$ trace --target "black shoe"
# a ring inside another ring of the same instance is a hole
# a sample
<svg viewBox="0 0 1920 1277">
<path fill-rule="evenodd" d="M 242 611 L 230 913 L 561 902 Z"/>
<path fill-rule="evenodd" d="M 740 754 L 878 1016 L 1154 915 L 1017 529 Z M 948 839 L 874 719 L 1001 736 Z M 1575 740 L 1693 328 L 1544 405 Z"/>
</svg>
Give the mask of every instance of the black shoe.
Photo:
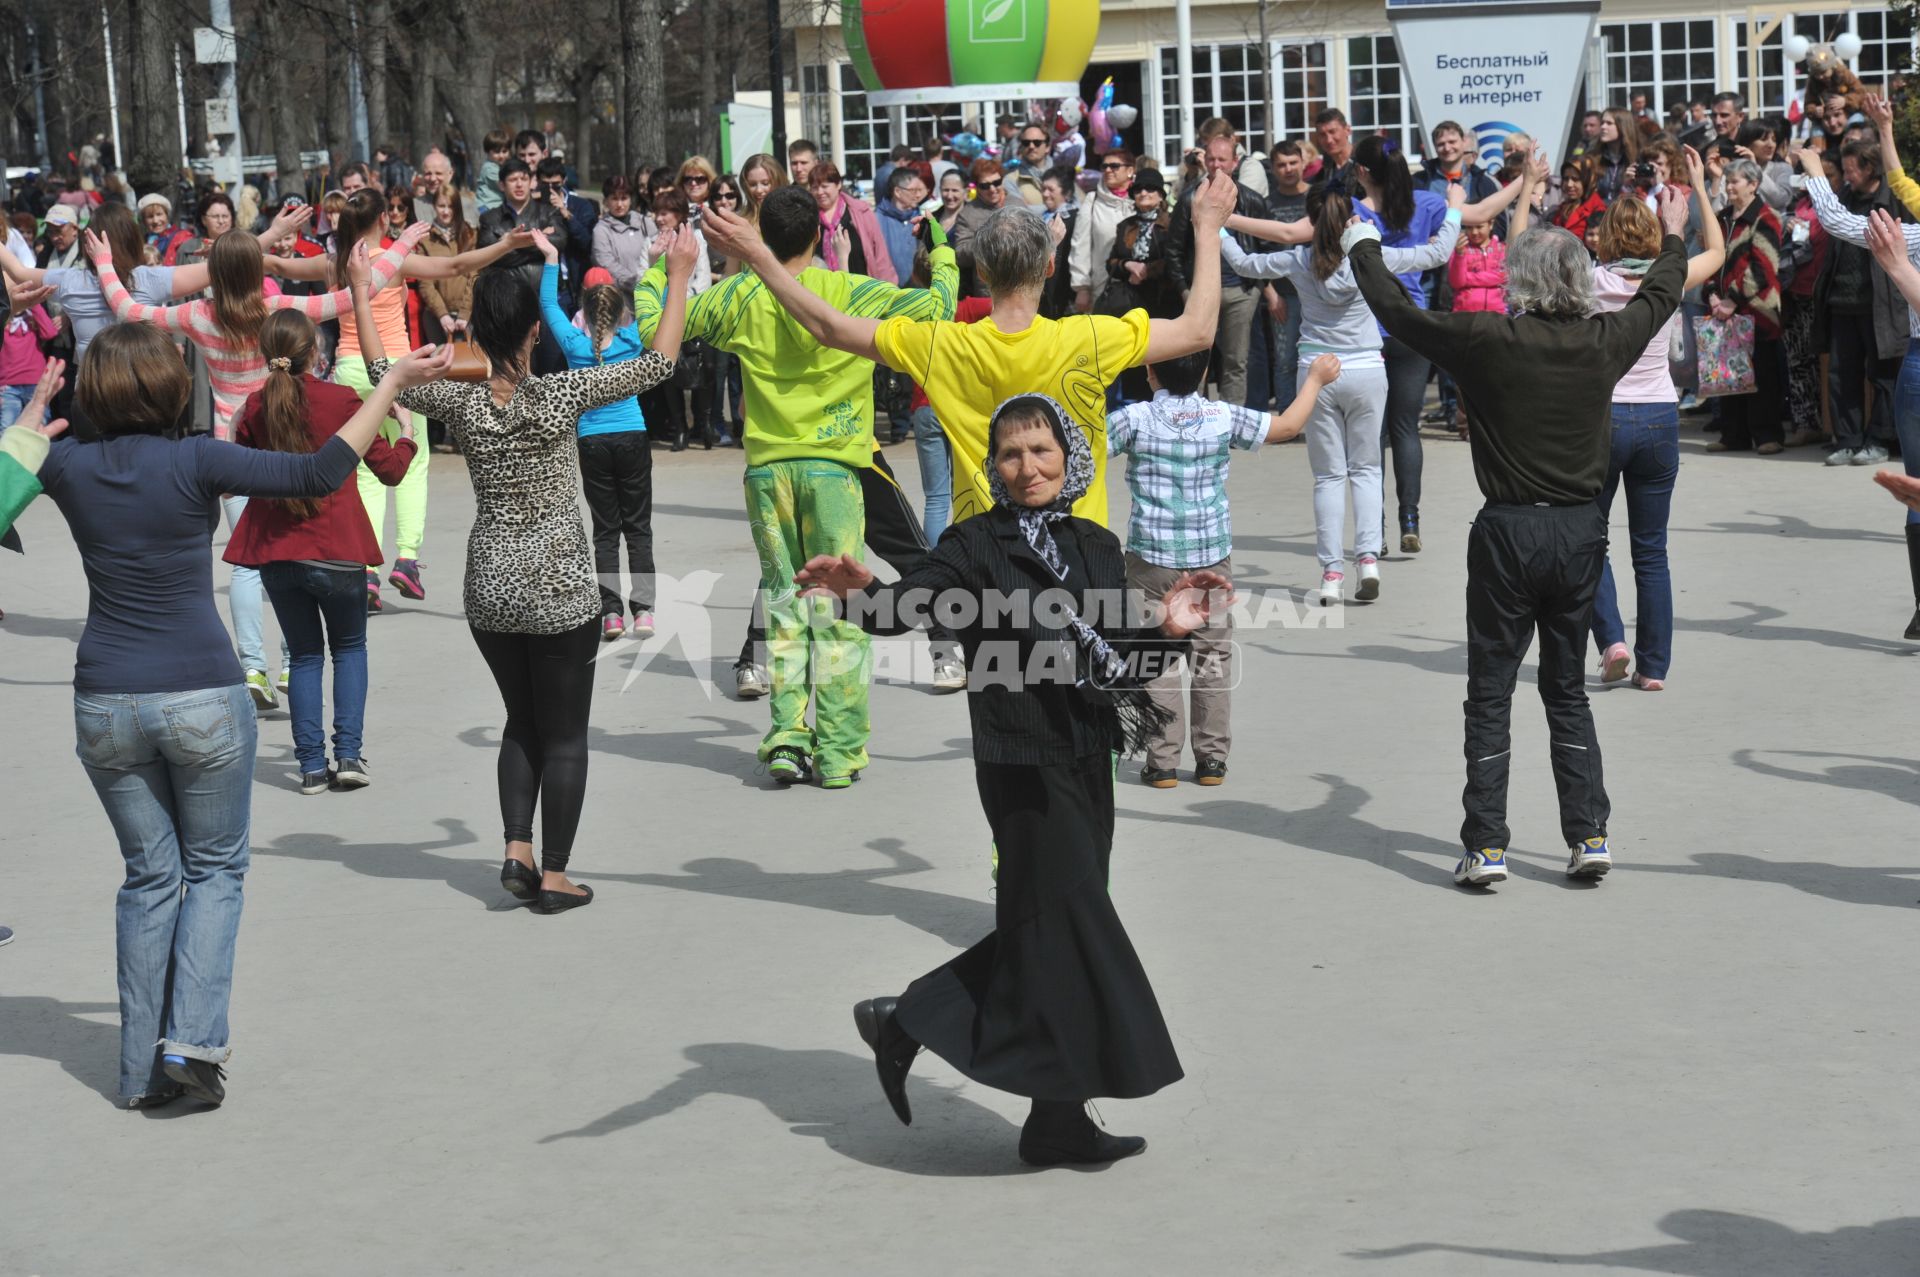
<svg viewBox="0 0 1920 1277">
<path fill-rule="evenodd" d="M 348 790 L 366 787 L 371 783 L 370 771 L 365 760 L 358 758 L 343 758 L 336 760 L 334 771 L 334 782 L 336 787 L 343 790 Z"/>
<path fill-rule="evenodd" d="M 500 873 L 501 887 L 517 899 L 525 901 L 536 900 L 540 895 L 541 875 L 537 869 L 510 857 L 504 861 Z"/>
<path fill-rule="evenodd" d="M 919 1047 L 898 1025 L 895 1013 L 899 999 L 893 997 L 883 997 L 859 1002 L 854 1009 L 857 1030 L 864 1041 L 875 1053 L 877 1073 L 884 1092 L 895 1114 L 903 1124 L 911 1125 L 912 1118 L 904 1083 Z"/>
<path fill-rule="evenodd" d="M 1100 1129 L 1077 1104 L 1034 1101 L 1031 1113 L 1022 1130 L 1018 1148 L 1020 1159 L 1030 1165 L 1040 1166 L 1104 1164 L 1144 1152 L 1147 1142 L 1144 1137 L 1112 1135 Z"/>
<path fill-rule="evenodd" d="M 1417 514 L 1408 514 L 1401 517 L 1401 533 L 1400 546 L 1403 553 L 1418 553 L 1422 547 Z"/>
<path fill-rule="evenodd" d="M 1920 641 L 1920 606 L 1917 606 L 1914 615 L 1904 633 L 1903 637 L 1910 641 Z"/>
<path fill-rule="evenodd" d="M 716 440 L 716 433 L 709 427 L 702 432 L 701 441 L 704 450 L 711 451 Z"/>
<path fill-rule="evenodd" d="M 1204 786 L 1217 786 L 1223 784 L 1227 769 L 1226 763 L 1220 759 L 1201 759 L 1195 769 L 1195 782 Z"/>
<path fill-rule="evenodd" d="M 302 795 L 316 795 L 327 791 L 331 785 L 331 774 L 324 768 L 317 772 L 301 772 L 299 786 Z"/>
<path fill-rule="evenodd" d="M 124 1099 L 119 1102 L 121 1107 L 130 1110 L 142 1110 L 162 1107 L 180 1098 L 185 1092 L 177 1088 L 172 1090 Z"/>
<path fill-rule="evenodd" d="M 162 1055 L 162 1068 L 167 1077 L 180 1084 L 185 1095 L 213 1106 L 219 1106 L 224 1100 L 224 1071 L 221 1066 L 212 1062 L 196 1058 Z"/>
<path fill-rule="evenodd" d="M 593 895 L 591 887 L 580 884 L 581 889 L 580 894 L 542 889 L 539 893 L 539 905 L 543 911 L 550 914 L 563 912 L 585 906 L 591 902 Z"/>
<path fill-rule="evenodd" d="M 687 446 L 687 440 L 684 432 L 680 432 L 675 435 L 670 447 L 670 451 L 675 453 L 686 450 Z"/>
<path fill-rule="evenodd" d="M 1178 781 L 1176 772 L 1172 769 L 1143 766 L 1140 773 L 1141 781 L 1148 786 L 1161 789 L 1177 787 Z"/>
</svg>

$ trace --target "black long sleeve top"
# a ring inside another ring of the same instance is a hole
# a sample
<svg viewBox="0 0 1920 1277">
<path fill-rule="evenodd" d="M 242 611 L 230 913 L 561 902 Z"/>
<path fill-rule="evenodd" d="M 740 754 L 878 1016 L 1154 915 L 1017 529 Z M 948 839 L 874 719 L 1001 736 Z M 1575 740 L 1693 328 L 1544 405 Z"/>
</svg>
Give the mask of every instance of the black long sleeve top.
<svg viewBox="0 0 1920 1277">
<path fill-rule="evenodd" d="M 1348 254 L 1364 297 L 1387 332 L 1446 371 L 1456 383 L 1467 412 L 1475 476 L 1485 498 L 1493 503 L 1571 505 L 1592 501 L 1605 485 L 1610 451 L 1610 409 L 1613 390 L 1679 304 L 1687 268 L 1683 241 L 1669 234 L 1634 298 L 1621 310 L 1574 319 L 1488 313 L 1437 313 L 1415 307 L 1382 259 L 1377 240 L 1358 241 Z"/>
<path fill-rule="evenodd" d="M 1115 709 L 1077 685 L 1083 655 L 1045 597 L 1049 591 L 1065 590 L 1079 616 L 1099 631 L 1142 681 L 1162 671 L 1171 655 L 1186 649 L 1187 639 L 1170 639 L 1146 623 L 1146 599 L 1127 587 L 1120 543 L 1109 530 L 1076 516 L 1051 527 L 1068 569 L 1066 582 L 1058 582 L 1023 537 L 1015 515 L 997 508 L 948 528 L 932 553 L 898 582 L 871 586 L 847 598 L 846 618 L 871 633 L 897 635 L 937 618 L 951 627 L 960 641 L 969 671 L 968 705 L 977 763 L 1024 765 L 1056 764 L 1122 747 Z"/>
</svg>

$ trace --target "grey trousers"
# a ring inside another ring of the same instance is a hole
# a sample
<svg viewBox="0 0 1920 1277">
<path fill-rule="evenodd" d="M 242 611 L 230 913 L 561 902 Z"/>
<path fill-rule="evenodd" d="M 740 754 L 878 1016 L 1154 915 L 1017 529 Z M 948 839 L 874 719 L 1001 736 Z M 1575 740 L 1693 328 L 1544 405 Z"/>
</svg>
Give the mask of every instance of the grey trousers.
<svg viewBox="0 0 1920 1277">
<path fill-rule="evenodd" d="M 1210 759 L 1226 760 L 1231 744 L 1230 689 L 1233 681 L 1232 644 L 1233 621 L 1230 612 L 1222 611 L 1191 636 L 1191 651 L 1181 667 L 1162 675 L 1147 685 L 1153 701 L 1174 716 L 1166 734 L 1149 743 L 1146 766 L 1156 769 L 1176 769 L 1188 737 L 1188 695 L 1182 692 L 1183 675 L 1191 675 L 1191 750 L 1196 761 Z M 1151 564 L 1132 552 L 1126 554 L 1126 584 L 1157 600 L 1183 572 Z M 1188 570 L 1211 569 L 1231 578 L 1231 557 Z"/>
<path fill-rule="evenodd" d="M 1216 340 L 1220 355 L 1220 365 L 1214 374 L 1220 388 L 1219 401 L 1230 404 L 1244 404 L 1246 399 L 1249 350 L 1254 322 L 1260 303 L 1260 290 L 1223 284 Z"/>
</svg>

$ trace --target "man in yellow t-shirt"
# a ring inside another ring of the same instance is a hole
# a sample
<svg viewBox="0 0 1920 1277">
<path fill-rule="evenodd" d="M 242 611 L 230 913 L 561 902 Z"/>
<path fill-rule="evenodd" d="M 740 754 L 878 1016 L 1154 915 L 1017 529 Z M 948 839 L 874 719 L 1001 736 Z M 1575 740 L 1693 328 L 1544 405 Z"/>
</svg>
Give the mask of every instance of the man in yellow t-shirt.
<svg viewBox="0 0 1920 1277">
<path fill-rule="evenodd" d="M 1103 525 L 1107 522 L 1105 390 L 1123 369 L 1210 348 L 1218 317 L 1219 254 L 1199 254 L 1185 311 L 1175 319 L 1150 319 L 1140 310 L 1119 318 L 1079 315 L 1056 321 L 1038 316 L 1041 291 L 1054 266 L 1053 241 L 1046 225 L 1026 206 L 1009 206 L 991 214 L 974 239 L 975 266 L 992 295 L 992 314 L 975 324 L 895 318 L 880 320 L 844 314 L 784 273 L 751 224 L 722 210 L 708 213 L 704 233 L 728 255 L 744 261 L 820 344 L 880 361 L 920 383 L 947 434 L 954 463 L 953 518 L 955 522 L 991 508 L 984 472 L 988 424 L 995 407 L 1016 394 L 1046 393 L 1063 404 L 1088 435 L 1096 467 L 1095 479 L 1073 512 Z M 1210 179 L 1193 193 L 1196 236 L 1213 237 L 1231 212 L 1238 194 L 1230 179 Z"/>
</svg>

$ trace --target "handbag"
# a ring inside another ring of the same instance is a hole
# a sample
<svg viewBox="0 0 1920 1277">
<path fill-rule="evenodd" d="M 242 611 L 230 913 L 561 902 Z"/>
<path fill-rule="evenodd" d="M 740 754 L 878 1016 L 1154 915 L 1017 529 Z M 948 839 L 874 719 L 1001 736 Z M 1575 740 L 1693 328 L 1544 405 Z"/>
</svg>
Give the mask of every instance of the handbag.
<svg viewBox="0 0 1920 1277">
<path fill-rule="evenodd" d="M 454 352 L 453 362 L 447 374 L 447 380 L 458 382 L 477 383 L 488 381 L 491 371 L 490 361 L 485 354 L 472 340 L 468 333 L 462 332 L 451 336 L 448 341 Z"/>
<path fill-rule="evenodd" d="M 1754 393 L 1756 386 L 1754 367 L 1754 327 L 1751 315 L 1737 314 L 1724 322 L 1707 315 L 1693 319 L 1698 355 L 1698 393 L 1701 399 Z"/>
</svg>

